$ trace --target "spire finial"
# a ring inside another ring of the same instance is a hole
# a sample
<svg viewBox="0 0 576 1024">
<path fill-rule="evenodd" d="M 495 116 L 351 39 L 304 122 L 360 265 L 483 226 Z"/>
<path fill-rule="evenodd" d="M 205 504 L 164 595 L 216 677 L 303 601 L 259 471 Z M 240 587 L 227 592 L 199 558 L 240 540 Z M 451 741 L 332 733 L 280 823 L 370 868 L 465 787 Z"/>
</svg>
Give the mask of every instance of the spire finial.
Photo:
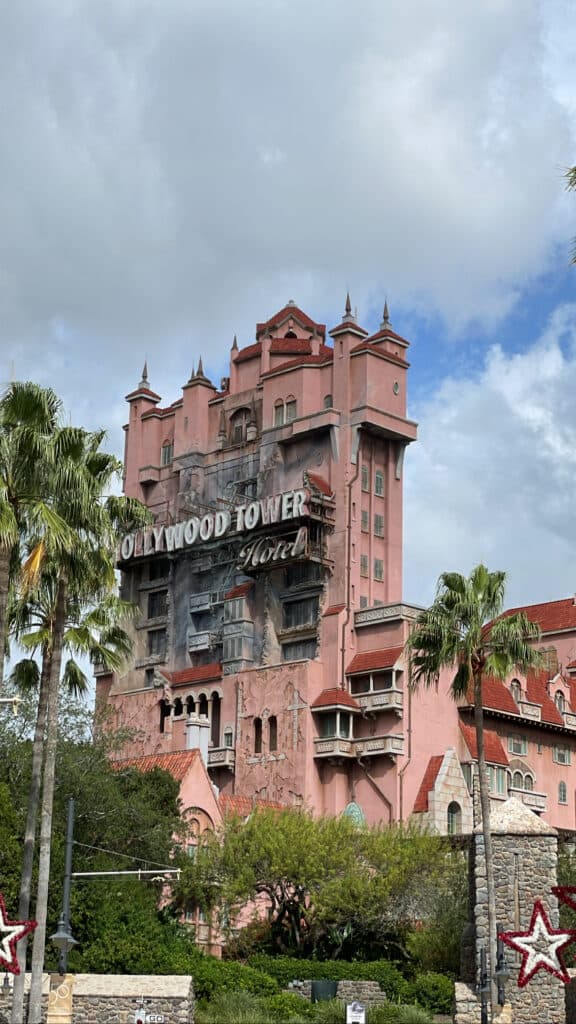
<svg viewBox="0 0 576 1024">
<path fill-rule="evenodd" d="M 142 377 L 138 387 L 149 387 L 148 373 L 147 360 L 145 360 L 142 372 Z"/>
<path fill-rule="evenodd" d="M 204 374 L 202 361 L 202 357 L 201 356 L 198 363 L 197 376 L 198 377 L 204 377 Z"/>
<path fill-rule="evenodd" d="M 343 322 L 350 321 L 355 321 L 356 315 L 352 313 L 352 306 L 349 292 L 347 292 L 346 299 L 345 308 L 345 312 L 342 318 Z"/>
<path fill-rule="evenodd" d="M 237 337 L 235 333 L 234 335 L 232 347 L 232 350 L 237 350 L 238 348 Z"/>
<path fill-rule="evenodd" d="M 192 363 L 192 367 L 191 372 L 188 383 L 190 383 L 194 380 L 195 376 L 195 374 L 194 363 Z"/>
<path fill-rule="evenodd" d="M 388 328 L 391 326 L 389 311 L 387 300 L 385 300 L 383 312 L 383 318 L 380 327 L 381 330 Z"/>
</svg>

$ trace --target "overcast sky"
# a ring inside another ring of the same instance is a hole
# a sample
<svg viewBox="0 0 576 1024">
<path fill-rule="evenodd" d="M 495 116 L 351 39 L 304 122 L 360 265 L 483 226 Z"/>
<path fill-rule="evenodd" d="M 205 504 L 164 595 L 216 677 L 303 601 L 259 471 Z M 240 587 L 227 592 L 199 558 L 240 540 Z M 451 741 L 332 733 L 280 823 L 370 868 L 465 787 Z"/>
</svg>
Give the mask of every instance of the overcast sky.
<svg viewBox="0 0 576 1024">
<path fill-rule="evenodd" d="M 199 357 L 218 383 L 234 332 L 242 345 L 253 341 L 254 326 L 293 298 L 312 316 L 333 326 L 341 317 L 347 288 L 366 328 L 375 327 L 387 296 L 395 328 L 411 339 L 411 415 L 420 421 L 420 440 L 406 459 L 405 598 L 423 603 L 431 597 L 438 573 L 449 567 L 467 572 L 478 559 L 510 572 L 510 604 L 566 596 L 576 589 L 573 513 L 576 484 L 576 270 L 569 267 L 570 238 L 576 234 L 576 197 L 564 193 L 563 171 L 576 160 L 576 10 L 571 0 L 435 0 L 152 0 L 28 0 L 0 5 L 0 380 L 32 378 L 57 388 L 75 423 L 108 428 L 111 448 L 122 450 L 123 395 L 136 385 L 146 356 L 152 386 L 172 402 Z"/>
</svg>

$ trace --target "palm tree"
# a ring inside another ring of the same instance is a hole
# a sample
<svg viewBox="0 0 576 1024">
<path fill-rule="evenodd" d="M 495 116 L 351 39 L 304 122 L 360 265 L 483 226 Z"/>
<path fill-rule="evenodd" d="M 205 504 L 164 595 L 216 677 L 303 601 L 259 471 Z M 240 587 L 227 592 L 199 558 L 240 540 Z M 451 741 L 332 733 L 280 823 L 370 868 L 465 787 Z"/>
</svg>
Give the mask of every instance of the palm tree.
<svg viewBox="0 0 576 1024">
<path fill-rule="evenodd" d="M 451 686 L 451 694 L 455 701 L 467 697 L 472 690 L 478 759 L 478 771 L 482 829 L 487 883 L 490 971 L 492 977 L 496 967 L 496 920 L 494 880 L 490 826 L 490 805 L 484 746 L 483 707 L 482 683 L 484 678 L 505 679 L 514 668 L 524 672 L 539 665 L 542 658 L 532 645 L 540 636 L 539 627 L 527 619 L 524 612 L 502 617 L 506 577 L 503 571 L 490 572 L 482 563 L 475 567 L 468 578 L 453 572 L 440 575 L 433 604 L 418 615 L 406 645 L 410 666 L 410 687 L 437 687 L 443 669 L 454 671 Z"/>
<path fill-rule="evenodd" d="M 75 535 L 75 547 L 70 550 L 63 548 L 46 556 L 43 572 L 50 575 L 53 588 L 53 612 L 49 627 L 50 670 L 48 674 L 43 752 L 42 793 L 40 817 L 38 880 L 35 917 L 38 922 L 33 941 L 29 1011 L 29 1022 L 36 1022 L 41 1016 L 41 989 L 46 929 L 56 751 L 58 732 L 58 702 L 69 607 L 106 598 L 114 588 L 116 545 L 122 531 L 140 526 L 149 519 L 149 513 L 141 503 L 128 498 L 106 497 L 107 489 L 121 468 L 117 459 L 99 450 L 104 434 L 76 431 L 63 439 L 51 479 L 55 509 Z"/>
<path fill-rule="evenodd" d="M 50 534 L 52 547 L 70 543 L 70 534 L 65 524 L 52 505 L 48 479 L 57 457 L 55 442 L 58 436 L 61 404 L 55 393 L 31 382 L 19 383 L 14 382 L 6 391 L 0 400 L 0 686 L 3 681 L 5 650 L 7 635 L 6 611 L 11 577 L 19 561 L 19 544 L 30 530 L 34 532 L 38 544 L 28 568 L 38 570 L 43 555 L 45 535 Z"/>
</svg>

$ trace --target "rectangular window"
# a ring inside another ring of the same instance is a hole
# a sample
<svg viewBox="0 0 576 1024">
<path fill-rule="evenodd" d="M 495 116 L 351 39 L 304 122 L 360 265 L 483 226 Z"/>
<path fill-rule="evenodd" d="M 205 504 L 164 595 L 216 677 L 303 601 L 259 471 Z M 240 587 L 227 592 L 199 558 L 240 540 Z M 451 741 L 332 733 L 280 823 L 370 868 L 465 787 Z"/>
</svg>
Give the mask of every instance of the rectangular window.
<svg viewBox="0 0 576 1024">
<path fill-rule="evenodd" d="M 319 728 L 320 736 L 323 738 L 331 738 L 336 736 L 337 719 L 336 712 L 324 712 L 320 717 Z"/>
<path fill-rule="evenodd" d="M 171 464 L 173 460 L 174 445 L 172 441 L 171 443 L 162 445 L 161 454 L 161 466 L 167 466 Z"/>
<path fill-rule="evenodd" d="M 223 644 L 223 661 L 231 661 L 243 658 L 243 637 L 239 637 L 229 637 L 224 639 Z"/>
<path fill-rule="evenodd" d="M 384 496 L 384 475 L 382 470 L 376 470 L 375 473 L 374 487 L 374 491 L 375 495 L 380 496 Z"/>
<path fill-rule="evenodd" d="M 374 579 L 382 582 L 384 575 L 384 569 L 383 560 L 379 559 L 374 559 Z"/>
<path fill-rule="evenodd" d="M 148 639 L 148 655 L 151 656 L 164 657 L 166 652 L 166 630 L 164 629 L 149 631 L 147 635 Z"/>
<path fill-rule="evenodd" d="M 487 765 L 487 771 L 490 791 L 499 795 L 504 795 L 506 791 L 506 774 L 504 769 L 489 765 Z"/>
<path fill-rule="evenodd" d="M 553 750 L 553 759 L 555 763 L 566 765 L 571 765 L 571 752 L 569 748 L 565 747 L 555 746 Z"/>
<path fill-rule="evenodd" d="M 321 567 L 319 563 L 313 562 L 304 562 L 300 563 L 294 563 L 292 566 L 288 566 L 285 571 L 285 587 L 289 588 L 306 584 L 308 583 L 312 584 L 321 581 Z"/>
<path fill-rule="evenodd" d="M 294 628 L 308 624 L 315 623 L 317 619 L 319 602 L 318 595 L 298 601 L 293 601 L 285 603 L 283 607 L 283 622 L 284 628 Z"/>
<path fill-rule="evenodd" d="M 360 595 L 360 609 L 365 609 L 368 605 L 368 597 L 364 595 Z"/>
<path fill-rule="evenodd" d="M 518 734 L 512 734 L 508 736 L 508 752 L 518 755 L 527 755 L 527 740 L 526 736 Z"/>
<path fill-rule="evenodd" d="M 371 688 L 371 678 L 369 674 L 365 676 L 355 676 L 350 679 L 350 691 L 353 696 L 369 693 Z"/>
<path fill-rule="evenodd" d="M 369 572 L 368 555 L 362 554 L 360 558 L 360 575 L 363 577 L 369 577 Z"/>
<path fill-rule="evenodd" d="M 274 409 L 274 426 L 278 427 L 284 424 L 284 403 L 278 403 Z"/>
<path fill-rule="evenodd" d="M 242 598 L 235 599 L 226 601 L 224 605 L 224 618 L 225 622 L 237 621 L 242 619 L 244 615 L 244 599 Z"/>
<path fill-rule="evenodd" d="M 369 468 L 367 464 L 362 464 L 361 471 L 361 490 L 364 492 L 369 492 L 370 488 L 369 481 Z"/>
<path fill-rule="evenodd" d="M 339 726 L 338 730 L 340 738 L 350 738 L 351 721 L 351 717 L 349 713 L 340 711 L 339 716 Z"/>
<path fill-rule="evenodd" d="M 472 793 L 472 768 L 471 764 L 467 763 L 461 765 L 462 772 L 469 792 Z"/>
<path fill-rule="evenodd" d="M 294 400 L 290 400 L 286 402 L 285 409 L 285 415 L 286 423 L 293 422 L 297 417 L 297 402 Z"/>
<path fill-rule="evenodd" d="M 368 510 L 361 510 L 361 532 L 365 533 L 369 533 L 369 514 Z"/>
<path fill-rule="evenodd" d="M 374 514 L 374 532 L 375 536 L 380 537 L 384 537 L 384 516 L 380 514 Z"/>
<path fill-rule="evenodd" d="M 145 670 L 144 677 L 144 686 L 148 688 L 152 688 L 154 684 L 154 668 L 149 668 Z"/>
<path fill-rule="evenodd" d="M 316 653 L 316 640 L 313 639 L 298 641 L 284 644 L 282 648 L 283 660 L 288 661 L 311 659 L 315 657 Z"/>
<path fill-rule="evenodd" d="M 155 618 L 167 615 L 167 600 L 168 594 L 167 590 L 161 590 L 148 593 L 148 606 L 147 610 L 148 614 L 148 618 Z"/>
</svg>

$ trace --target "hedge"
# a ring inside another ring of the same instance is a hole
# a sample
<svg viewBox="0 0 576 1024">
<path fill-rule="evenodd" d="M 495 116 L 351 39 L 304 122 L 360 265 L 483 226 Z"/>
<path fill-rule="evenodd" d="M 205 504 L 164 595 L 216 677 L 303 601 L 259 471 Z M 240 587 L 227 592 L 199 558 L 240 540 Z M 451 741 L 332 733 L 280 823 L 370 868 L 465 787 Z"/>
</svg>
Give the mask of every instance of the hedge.
<svg viewBox="0 0 576 1024">
<path fill-rule="evenodd" d="M 410 985 L 393 963 L 383 960 L 369 962 L 317 961 L 285 957 L 276 957 L 261 953 L 249 957 L 249 966 L 263 972 L 276 979 L 281 988 L 287 988 L 290 981 L 297 979 L 302 980 L 317 980 L 324 979 L 337 981 L 346 980 L 372 980 L 377 982 L 390 1000 L 403 1001 L 409 998 Z"/>
</svg>

